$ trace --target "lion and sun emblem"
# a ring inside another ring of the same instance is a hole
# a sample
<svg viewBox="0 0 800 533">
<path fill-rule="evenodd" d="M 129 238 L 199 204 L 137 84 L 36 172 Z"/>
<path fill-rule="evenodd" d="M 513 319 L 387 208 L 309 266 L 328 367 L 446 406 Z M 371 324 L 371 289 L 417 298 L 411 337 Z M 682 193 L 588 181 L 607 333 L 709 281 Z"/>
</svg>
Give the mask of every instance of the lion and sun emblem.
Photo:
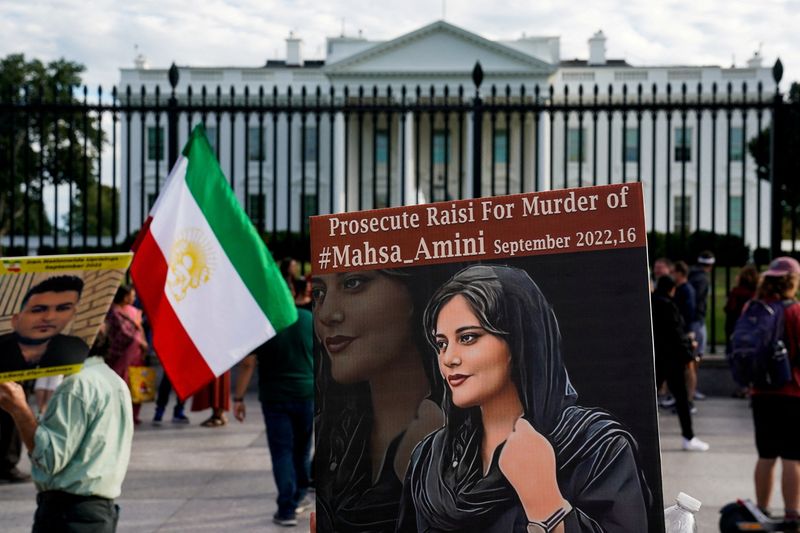
<svg viewBox="0 0 800 533">
<path fill-rule="evenodd" d="M 167 280 L 167 285 L 175 301 L 179 302 L 185 298 L 191 289 L 196 289 L 210 280 L 214 267 L 214 248 L 209 239 L 201 229 L 195 228 L 188 228 L 181 231 L 171 247 Z"/>
</svg>

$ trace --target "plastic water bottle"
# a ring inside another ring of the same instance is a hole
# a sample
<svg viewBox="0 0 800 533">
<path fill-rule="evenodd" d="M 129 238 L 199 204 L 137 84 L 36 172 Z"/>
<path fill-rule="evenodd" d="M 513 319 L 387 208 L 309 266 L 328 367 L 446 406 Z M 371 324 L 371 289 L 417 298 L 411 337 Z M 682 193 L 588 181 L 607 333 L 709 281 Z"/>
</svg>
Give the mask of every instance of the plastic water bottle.
<svg viewBox="0 0 800 533">
<path fill-rule="evenodd" d="M 666 533 L 697 533 L 695 514 L 700 508 L 702 502 L 680 491 L 676 499 L 676 504 L 665 509 L 665 517 Z"/>
</svg>

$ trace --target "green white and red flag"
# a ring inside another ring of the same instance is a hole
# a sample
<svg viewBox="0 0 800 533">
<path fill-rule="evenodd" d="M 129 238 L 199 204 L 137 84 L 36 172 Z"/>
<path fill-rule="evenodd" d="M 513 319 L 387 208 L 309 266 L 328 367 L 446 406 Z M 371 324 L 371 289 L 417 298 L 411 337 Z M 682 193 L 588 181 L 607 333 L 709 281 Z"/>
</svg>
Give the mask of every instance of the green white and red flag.
<svg viewBox="0 0 800 533">
<path fill-rule="evenodd" d="M 209 144 L 202 126 L 198 125 L 193 131 L 139 235 L 135 244 L 131 275 L 153 331 L 153 346 L 174 388 L 181 398 L 186 398 L 225 372 L 260 345 L 297 319 L 297 312 L 289 290 L 267 248 L 230 187 Z"/>
</svg>

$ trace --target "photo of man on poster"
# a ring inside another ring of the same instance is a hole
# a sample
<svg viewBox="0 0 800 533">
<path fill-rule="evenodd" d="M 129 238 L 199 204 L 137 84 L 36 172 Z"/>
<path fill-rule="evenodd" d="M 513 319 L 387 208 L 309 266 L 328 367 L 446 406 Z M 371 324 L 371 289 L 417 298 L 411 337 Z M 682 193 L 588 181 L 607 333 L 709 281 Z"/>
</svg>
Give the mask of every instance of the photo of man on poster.
<svg viewBox="0 0 800 533">
<path fill-rule="evenodd" d="M 77 312 L 84 284 L 80 277 L 69 275 L 61 275 L 47 278 L 29 289 L 22 300 L 20 308 L 11 318 L 12 331 L 0 336 L 0 380 L 4 373 L 21 371 L 37 368 L 57 367 L 80 364 L 85 360 L 88 353 L 88 346 L 81 338 L 62 333 L 74 318 Z"/>
</svg>

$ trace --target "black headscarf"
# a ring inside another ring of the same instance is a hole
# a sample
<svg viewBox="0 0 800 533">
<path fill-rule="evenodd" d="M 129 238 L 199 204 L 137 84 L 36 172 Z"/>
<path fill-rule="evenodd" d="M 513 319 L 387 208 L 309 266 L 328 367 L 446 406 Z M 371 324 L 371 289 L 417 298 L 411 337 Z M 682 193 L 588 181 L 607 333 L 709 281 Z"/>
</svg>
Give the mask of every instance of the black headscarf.
<svg viewBox="0 0 800 533">
<path fill-rule="evenodd" d="M 425 314 L 426 331 L 432 341 L 439 311 L 454 296 L 461 295 L 468 301 L 482 327 L 508 343 L 511 355 L 511 374 L 524 408 L 524 418 L 552 444 L 556 455 L 558 483 L 563 495 L 575 508 L 568 530 L 595 531 L 593 515 L 605 514 L 616 524 L 632 524 L 632 528 L 622 527 L 619 531 L 636 531 L 636 527 L 646 523 L 649 494 L 636 458 L 636 444 L 631 435 L 606 412 L 576 406 L 577 394 L 571 384 L 562 360 L 560 331 L 552 309 L 539 288 L 525 271 L 507 266 L 474 265 L 459 272 L 433 295 Z M 449 391 L 445 395 L 446 426 L 423 441 L 415 451 L 406 481 L 405 512 L 398 531 L 412 530 L 415 519 L 407 520 L 411 499 L 416 514 L 424 518 L 426 527 L 433 531 L 487 530 L 481 523 L 497 525 L 497 517 L 507 511 L 515 515 L 519 504 L 517 495 L 499 469 L 494 467 L 484 476 L 481 454 L 482 427 L 479 408 L 463 409 L 453 406 Z M 502 449 L 502 445 L 495 450 L 493 467 Z M 622 459 L 625 465 L 603 468 Z M 618 498 L 623 498 L 622 510 Z"/>
<path fill-rule="evenodd" d="M 519 393 L 525 417 L 537 431 L 545 435 L 551 432 L 563 410 L 577 401 L 577 393 L 571 384 L 561 356 L 561 338 L 556 317 L 540 289 L 524 270 L 506 266 L 476 265 L 463 269 L 436 291 L 425 312 L 426 331 L 432 344 L 439 310 L 456 295 L 463 296 L 470 304 L 483 328 L 507 342 L 511 353 L 511 375 Z M 445 403 L 448 414 L 448 428 L 453 431 L 467 418 L 472 418 L 465 410 L 454 407 L 447 391 Z M 471 414 L 480 414 L 475 407 Z"/>
</svg>

